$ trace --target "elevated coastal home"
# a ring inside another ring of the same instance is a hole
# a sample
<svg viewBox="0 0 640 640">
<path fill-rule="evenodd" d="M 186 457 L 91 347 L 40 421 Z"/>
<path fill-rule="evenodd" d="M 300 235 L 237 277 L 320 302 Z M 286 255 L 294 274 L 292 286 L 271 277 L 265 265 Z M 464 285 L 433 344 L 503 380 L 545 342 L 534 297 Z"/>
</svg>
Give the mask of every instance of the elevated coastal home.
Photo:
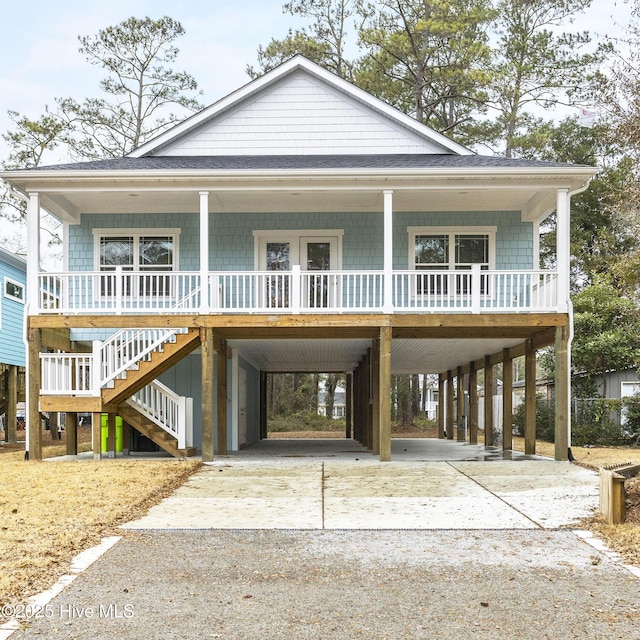
<svg viewBox="0 0 640 640">
<path fill-rule="evenodd" d="M 4 439 L 8 442 L 16 442 L 17 412 L 18 402 L 24 402 L 24 379 L 26 359 L 26 351 L 24 341 L 24 317 L 26 297 L 26 260 L 0 247 L 0 286 L 3 290 L 0 294 L 0 414 L 3 418 Z"/>
<path fill-rule="evenodd" d="M 29 256 L 28 260 L 29 418 L 35 425 L 38 409 L 67 412 L 71 421 L 77 411 L 109 414 L 109 450 L 113 450 L 114 415 L 179 456 L 200 450 L 205 461 L 265 437 L 265 389 L 267 372 L 347 372 L 347 412 L 354 436 L 383 460 L 390 460 L 390 380 L 393 373 L 439 373 L 441 435 L 454 436 L 453 416 L 472 442 L 477 436 L 477 373 L 481 368 L 491 389 L 495 365 L 502 363 L 508 380 L 513 357 L 527 354 L 529 388 L 535 389 L 535 352 L 555 343 L 558 385 L 556 458 L 566 460 L 569 434 L 569 216 L 571 195 L 587 187 L 594 168 L 477 155 L 305 59 L 297 56 L 120 159 L 3 172 L 2 177 L 28 197 Z M 61 219 L 65 229 L 63 272 L 41 274 L 37 238 L 41 209 Z M 539 226 L 552 211 L 558 211 L 557 270 L 539 269 Z M 31 458 L 41 456 L 39 429 L 29 432 Z M 530 411 L 527 450 L 532 451 L 534 411 Z M 511 449 L 510 428 L 506 428 L 502 446 Z M 464 388 L 468 388 L 468 416 L 464 416 Z M 100 437 L 95 437 L 95 456 L 100 457 Z M 454 412 L 454 390 L 461 408 Z"/>
</svg>

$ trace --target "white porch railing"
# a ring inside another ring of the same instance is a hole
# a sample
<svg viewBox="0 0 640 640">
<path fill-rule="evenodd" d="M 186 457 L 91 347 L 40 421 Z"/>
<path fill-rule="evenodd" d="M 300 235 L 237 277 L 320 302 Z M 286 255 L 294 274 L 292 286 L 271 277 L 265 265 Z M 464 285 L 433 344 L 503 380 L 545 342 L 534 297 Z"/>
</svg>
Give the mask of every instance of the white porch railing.
<svg viewBox="0 0 640 640">
<path fill-rule="evenodd" d="M 393 272 L 393 308 L 397 311 L 452 312 L 466 311 L 473 313 L 502 312 L 549 312 L 557 310 L 557 273 L 542 271 L 495 271 L 481 270 L 478 265 L 470 270 L 450 271 L 413 271 Z"/>
<path fill-rule="evenodd" d="M 164 313 L 180 313 L 196 311 L 200 308 L 200 274 L 194 272 L 166 271 L 162 272 L 142 271 L 128 271 L 119 267 L 112 271 L 87 272 L 47 273 L 40 275 L 40 308 L 43 312 L 74 313 L 98 313 L 109 312 L 118 314 L 157 311 Z"/>
<path fill-rule="evenodd" d="M 47 395 L 64 395 L 95 396 L 99 395 L 99 390 L 95 390 L 93 381 L 94 363 L 94 354 L 58 354 L 40 353 L 41 365 L 41 393 Z"/>
<path fill-rule="evenodd" d="M 200 296 L 200 274 L 188 272 L 110 272 L 41 274 L 40 312 L 76 314 L 87 313 L 250 313 L 376 313 L 390 309 L 394 312 L 432 313 L 455 312 L 487 313 L 494 312 L 552 312 L 558 309 L 557 273 L 537 270 L 519 271 L 481 270 L 478 265 L 469 270 L 393 271 L 391 301 L 385 300 L 385 273 L 380 271 L 302 271 L 298 265 L 290 271 L 255 271 L 213 272 L 208 275 L 208 307 L 205 296 Z"/>
<path fill-rule="evenodd" d="M 177 439 L 179 449 L 184 449 L 193 446 L 193 399 L 178 395 L 160 382 L 156 380 L 145 387 L 125 402 Z"/>
</svg>

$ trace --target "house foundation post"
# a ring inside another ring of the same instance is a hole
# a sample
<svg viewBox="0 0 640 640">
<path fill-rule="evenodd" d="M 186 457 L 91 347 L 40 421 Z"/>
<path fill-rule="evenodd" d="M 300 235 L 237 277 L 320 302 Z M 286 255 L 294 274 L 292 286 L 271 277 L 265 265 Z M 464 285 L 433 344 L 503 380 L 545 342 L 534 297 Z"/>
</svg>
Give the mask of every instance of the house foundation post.
<svg viewBox="0 0 640 640">
<path fill-rule="evenodd" d="M 65 429 L 66 451 L 66 455 L 77 455 L 78 451 L 77 440 L 77 428 L 78 420 L 76 412 L 66 412 L 65 417 Z"/>
<path fill-rule="evenodd" d="M 94 461 L 98 461 L 102 459 L 102 430 L 101 426 L 102 416 L 102 412 L 94 412 L 92 415 L 92 443 L 93 457 Z"/>
<path fill-rule="evenodd" d="M 446 433 L 447 439 L 452 440 L 454 437 L 454 396 L 453 373 L 450 369 L 447 373 L 446 394 Z"/>
<path fill-rule="evenodd" d="M 525 427 L 524 431 L 525 443 L 525 454 L 535 454 L 536 450 L 536 351 L 532 347 L 531 340 L 528 340 L 526 345 L 525 358 Z"/>
<path fill-rule="evenodd" d="M 461 367 L 458 367 L 456 379 L 457 381 L 457 399 L 456 434 L 456 438 L 458 442 L 463 442 L 466 440 L 465 433 L 465 405 L 464 382 L 464 375 Z"/>
<path fill-rule="evenodd" d="M 225 340 L 221 340 L 220 348 L 217 354 L 217 450 L 219 455 L 226 455 L 227 451 L 227 381 L 228 360 L 227 345 Z"/>
<path fill-rule="evenodd" d="M 214 363 L 214 337 L 213 330 L 208 327 L 200 328 L 201 354 L 202 367 L 201 372 L 201 385 L 202 407 L 201 411 L 202 429 L 202 460 L 205 462 L 213 461 L 214 455 Z"/>
<path fill-rule="evenodd" d="M 494 374 L 494 367 L 491 365 L 489 356 L 485 356 L 484 361 L 484 438 L 485 446 L 493 446 L 494 442 L 494 420 L 493 401 L 494 383 L 495 379 Z"/>
<path fill-rule="evenodd" d="M 39 410 L 39 399 L 41 384 L 41 365 L 40 361 L 41 341 L 41 334 L 40 329 L 28 328 L 28 342 L 27 369 L 28 373 L 27 388 L 27 409 L 26 416 L 28 432 L 28 452 L 30 460 L 42 460 L 42 428 Z"/>
<path fill-rule="evenodd" d="M 473 362 L 471 362 L 469 366 L 469 443 L 474 445 L 478 443 L 478 401 L 477 378 L 477 371 Z"/>
<path fill-rule="evenodd" d="M 5 433 L 5 439 L 7 443 L 15 443 L 17 439 L 17 413 L 18 391 L 18 367 L 14 365 L 10 365 L 8 371 L 7 406 L 6 410 Z"/>
<path fill-rule="evenodd" d="M 445 410 L 446 402 L 446 374 L 441 373 L 439 377 L 438 388 L 438 406 L 437 411 L 438 433 L 438 439 L 444 439 L 445 435 L 445 416 L 446 408 Z"/>
<path fill-rule="evenodd" d="M 352 404 L 353 400 L 352 396 L 353 390 L 353 373 L 346 373 L 345 378 L 345 420 L 346 425 L 345 438 L 350 440 L 352 437 L 352 425 L 353 417 Z"/>
<path fill-rule="evenodd" d="M 371 419 L 372 426 L 371 435 L 371 447 L 374 455 L 380 455 L 380 449 L 381 418 L 380 411 L 380 395 L 381 391 L 380 384 L 380 341 L 376 340 L 373 345 L 371 363 L 372 386 Z"/>
<path fill-rule="evenodd" d="M 503 451 L 512 450 L 512 443 L 513 399 L 513 361 L 510 354 L 509 349 L 503 349 L 503 408 L 502 443 Z"/>
<path fill-rule="evenodd" d="M 379 385 L 380 389 L 378 395 L 380 423 L 379 427 L 380 431 L 380 461 L 391 461 L 391 350 L 392 332 L 391 327 L 385 326 L 380 328 L 379 357 Z"/>
<path fill-rule="evenodd" d="M 556 328 L 555 347 L 556 351 L 555 412 L 555 459 L 561 461 L 568 460 L 570 417 L 570 377 L 569 327 L 565 326 Z"/>
<path fill-rule="evenodd" d="M 122 425 L 122 456 L 130 456 L 131 431 L 131 426 L 127 422 L 123 420 Z"/>
<path fill-rule="evenodd" d="M 266 439 L 268 435 L 267 424 L 267 373 L 263 371 L 260 371 L 260 439 Z"/>
<path fill-rule="evenodd" d="M 361 363 L 359 363 L 354 372 L 353 377 L 353 437 L 356 441 L 361 443 L 361 388 L 360 390 L 361 382 Z"/>
<path fill-rule="evenodd" d="M 116 414 L 110 411 L 107 415 L 107 455 L 109 459 L 116 459 Z"/>
<path fill-rule="evenodd" d="M 372 349 L 370 348 L 367 353 L 365 360 L 363 392 L 364 426 L 364 446 L 371 451 L 372 448 L 372 428 L 373 430 L 372 419 L 371 392 L 372 377 L 371 356 Z"/>
</svg>

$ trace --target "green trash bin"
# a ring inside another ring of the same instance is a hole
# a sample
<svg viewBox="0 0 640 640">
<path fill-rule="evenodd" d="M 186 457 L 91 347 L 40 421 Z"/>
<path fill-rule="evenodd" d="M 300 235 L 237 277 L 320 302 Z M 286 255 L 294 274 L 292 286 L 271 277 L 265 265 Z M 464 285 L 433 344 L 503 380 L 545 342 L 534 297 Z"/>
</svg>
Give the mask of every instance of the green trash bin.
<svg viewBox="0 0 640 640">
<path fill-rule="evenodd" d="M 108 414 L 104 413 L 103 412 L 101 420 L 101 449 L 103 453 L 107 452 L 108 432 L 108 427 L 107 422 L 108 418 Z M 116 453 L 122 453 L 123 449 L 123 421 L 120 416 L 116 416 Z"/>
</svg>

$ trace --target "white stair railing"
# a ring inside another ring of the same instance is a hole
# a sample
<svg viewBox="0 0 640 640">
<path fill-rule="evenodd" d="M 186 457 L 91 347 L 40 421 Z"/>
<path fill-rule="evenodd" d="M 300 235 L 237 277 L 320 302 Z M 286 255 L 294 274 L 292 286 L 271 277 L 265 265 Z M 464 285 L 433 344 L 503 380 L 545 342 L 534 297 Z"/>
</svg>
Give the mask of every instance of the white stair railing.
<svg viewBox="0 0 640 640">
<path fill-rule="evenodd" d="M 178 450 L 193 446 L 193 398 L 180 396 L 160 382 L 155 380 L 132 396 L 126 403 L 178 440 Z"/>
</svg>

